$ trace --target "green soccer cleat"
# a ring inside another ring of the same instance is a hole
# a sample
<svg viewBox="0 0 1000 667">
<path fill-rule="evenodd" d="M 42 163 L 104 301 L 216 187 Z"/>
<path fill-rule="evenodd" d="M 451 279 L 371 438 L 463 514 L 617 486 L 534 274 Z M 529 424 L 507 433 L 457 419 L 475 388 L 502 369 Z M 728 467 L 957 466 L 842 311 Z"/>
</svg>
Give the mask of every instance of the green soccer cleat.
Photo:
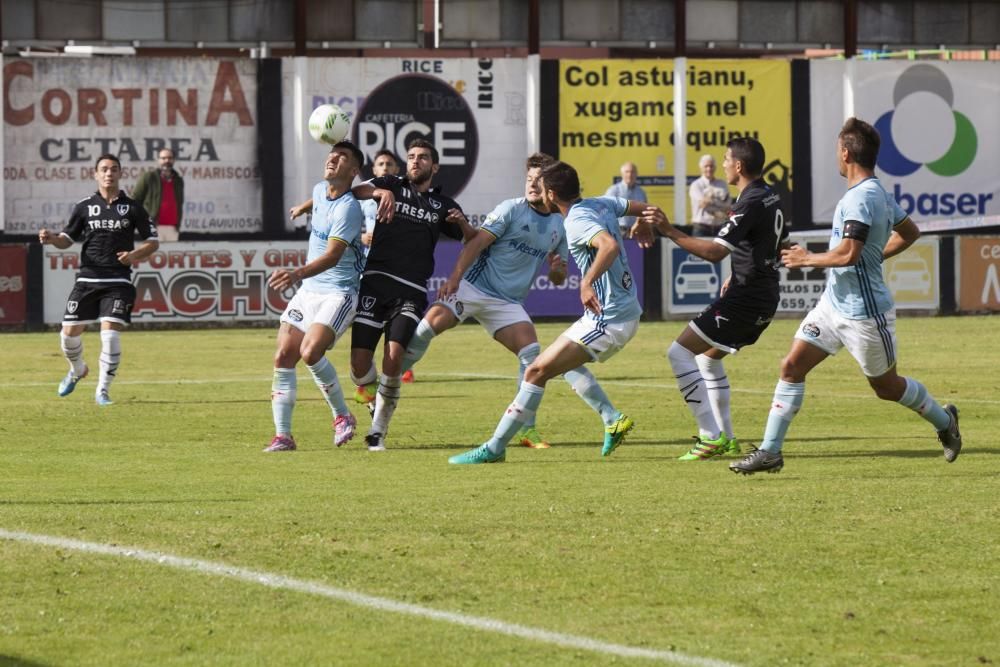
<svg viewBox="0 0 1000 667">
<path fill-rule="evenodd" d="M 724 434 L 720 434 L 718 438 L 714 439 L 709 439 L 698 436 L 694 437 L 696 444 L 686 453 L 677 459 L 681 461 L 691 461 L 706 460 L 729 452 L 730 442 L 734 443 L 738 452 L 740 447 L 734 438 L 731 442 Z"/>
<path fill-rule="evenodd" d="M 515 437 L 522 446 L 538 449 L 550 448 L 550 444 L 545 440 L 534 426 L 522 428 Z"/>
<path fill-rule="evenodd" d="M 634 428 L 634 421 L 630 418 L 620 412 L 618 418 L 609 426 L 605 427 L 605 431 L 604 442 L 601 453 L 603 457 L 609 456 L 621 443 L 624 439 Z"/>
<path fill-rule="evenodd" d="M 730 438 L 726 447 L 722 455 L 742 456 L 742 449 L 736 437 Z"/>
<path fill-rule="evenodd" d="M 483 445 L 458 455 L 453 456 L 449 458 L 449 464 L 480 464 L 504 462 L 505 458 L 505 451 L 499 454 L 495 454 L 489 450 L 486 444 Z"/>
</svg>

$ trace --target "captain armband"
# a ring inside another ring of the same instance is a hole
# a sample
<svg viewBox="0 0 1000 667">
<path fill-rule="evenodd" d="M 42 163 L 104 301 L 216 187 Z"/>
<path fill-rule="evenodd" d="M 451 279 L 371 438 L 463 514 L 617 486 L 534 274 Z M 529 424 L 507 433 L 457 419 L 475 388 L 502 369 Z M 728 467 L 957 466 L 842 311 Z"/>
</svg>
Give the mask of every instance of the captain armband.
<svg viewBox="0 0 1000 667">
<path fill-rule="evenodd" d="M 843 239 L 854 239 L 864 243 L 868 237 L 870 229 L 869 226 L 857 221 L 845 221 L 843 229 Z"/>
</svg>

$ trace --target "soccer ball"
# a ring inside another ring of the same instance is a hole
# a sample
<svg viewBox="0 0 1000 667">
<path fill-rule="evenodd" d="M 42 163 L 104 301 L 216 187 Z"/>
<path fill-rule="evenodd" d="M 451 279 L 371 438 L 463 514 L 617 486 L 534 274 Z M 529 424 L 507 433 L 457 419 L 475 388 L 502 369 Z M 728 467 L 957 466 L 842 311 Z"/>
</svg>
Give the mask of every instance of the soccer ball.
<svg viewBox="0 0 1000 667">
<path fill-rule="evenodd" d="M 350 125 L 350 116 L 337 105 L 325 104 L 317 107 L 309 117 L 308 128 L 311 135 L 316 141 L 332 145 L 342 141 L 347 135 Z"/>
</svg>

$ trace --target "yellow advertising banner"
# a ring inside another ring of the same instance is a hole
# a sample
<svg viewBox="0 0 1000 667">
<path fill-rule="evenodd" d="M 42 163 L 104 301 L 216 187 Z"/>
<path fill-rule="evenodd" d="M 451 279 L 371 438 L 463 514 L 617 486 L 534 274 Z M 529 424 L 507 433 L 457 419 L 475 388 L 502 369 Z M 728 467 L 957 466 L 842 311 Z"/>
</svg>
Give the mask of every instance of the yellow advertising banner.
<svg viewBox="0 0 1000 667">
<path fill-rule="evenodd" d="M 883 269 L 885 280 L 897 309 L 937 310 L 940 306 L 939 287 L 940 264 L 939 259 L 939 236 L 926 236 L 919 239 L 904 252 L 884 261 Z"/>
<path fill-rule="evenodd" d="M 560 62 L 559 158 L 573 165 L 579 173 L 585 196 L 601 196 L 619 175 L 620 166 L 627 161 L 636 163 L 640 183 L 650 200 L 672 217 L 674 186 L 673 164 L 674 66 L 672 60 L 564 60 Z M 765 146 L 765 180 L 782 195 L 791 191 L 791 112 L 790 63 L 783 61 L 720 60 L 688 60 L 686 71 L 686 171 L 683 188 L 689 217 L 691 208 L 686 186 L 700 176 L 699 157 L 710 153 L 717 163 L 716 178 L 724 178 L 721 165 L 727 141 L 738 136 L 753 136 Z M 791 203 L 787 199 L 783 204 L 787 211 Z"/>
<path fill-rule="evenodd" d="M 1000 238 L 990 238 L 960 237 L 958 253 L 959 281 L 959 311 L 1000 311 Z"/>
</svg>

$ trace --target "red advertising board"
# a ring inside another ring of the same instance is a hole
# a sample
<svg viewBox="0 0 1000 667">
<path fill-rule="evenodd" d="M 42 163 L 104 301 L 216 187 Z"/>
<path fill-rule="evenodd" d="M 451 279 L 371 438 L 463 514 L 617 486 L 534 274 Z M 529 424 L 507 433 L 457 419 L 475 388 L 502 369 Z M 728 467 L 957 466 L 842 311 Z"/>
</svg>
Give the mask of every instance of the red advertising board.
<svg viewBox="0 0 1000 667">
<path fill-rule="evenodd" d="M 26 283 L 27 251 L 25 245 L 0 245 L 0 324 L 24 324 L 26 317 Z"/>
</svg>

